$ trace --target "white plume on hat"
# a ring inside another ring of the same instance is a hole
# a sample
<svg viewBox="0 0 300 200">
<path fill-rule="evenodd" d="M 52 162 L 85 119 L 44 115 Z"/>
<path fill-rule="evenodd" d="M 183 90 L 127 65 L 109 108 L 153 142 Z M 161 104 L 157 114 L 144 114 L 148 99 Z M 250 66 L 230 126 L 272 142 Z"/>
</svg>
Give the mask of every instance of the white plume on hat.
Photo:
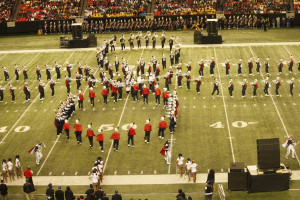
<svg viewBox="0 0 300 200">
<path fill-rule="evenodd" d="M 159 120 L 163 121 L 164 119 L 164 117 L 160 117 L 162 118 Z"/>
<path fill-rule="evenodd" d="M 76 119 L 75 123 L 76 121 L 76 124 L 79 124 L 79 119 Z"/>
<path fill-rule="evenodd" d="M 148 118 L 146 121 L 146 124 L 149 124 L 150 122 L 150 120 Z"/>
<path fill-rule="evenodd" d="M 65 123 L 68 123 L 68 120 L 65 120 Z"/>
<path fill-rule="evenodd" d="M 91 129 L 92 126 L 90 125 L 92 124 L 88 124 L 88 129 Z"/>
<path fill-rule="evenodd" d="M 118 128 L 113 129 L 115 130 L 116 133 L 118 130 Z"/>
</svg>

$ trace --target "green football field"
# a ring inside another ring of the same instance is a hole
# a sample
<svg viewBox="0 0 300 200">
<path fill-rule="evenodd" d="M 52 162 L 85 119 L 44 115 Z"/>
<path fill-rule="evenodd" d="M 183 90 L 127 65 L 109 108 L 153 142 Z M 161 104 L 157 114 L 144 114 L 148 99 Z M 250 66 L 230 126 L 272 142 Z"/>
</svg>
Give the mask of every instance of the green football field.
<svg viewBox="0 0 300 200">
<path fill-rule="evenodd" d="M 201 94 L 197 94 L 194 81 L 191 85 L 191 91 L 187 90 L 185 77 L 183 81 L 183 87 L 177 89 L 175 76 L 172 80 L 171 92 L 177 90 L 179 102 L 176 132 L 172 137 L 167 129 L 165 140 L 158 139 L 157 134 L 160 117 L 167 114 L 162 105 L 156 107 L 154 95 L 149 95 L 149 104 L 143 104 L 141 96 L 139 102 L 134 103 L 131 96 L 124 95 L 123 100 L 115 103 L 109 98 L 108 104 L 104 105 L 101 93 L 102 87 L 101 83 L 96 83 L 95 111 L 90 107 L 87 83 L 83 80 L 81 88 L 85 95 L 84 110 L 76 110 L 70 121 L 71 128 L 75 124 L 75 119 L 80 118 L 84 129 L 82 146 L 77 144 L 74 132 L 71 130 L 71 140 L 67 141 L 65 132 L 58 139 L 54 123 L 55 113 L 61 101 L 65 101 L 67 93 L 63 78 L 56 86 L 55 97 L 51 97 L 49 84 L 46 79 L 45 71 L 40 72 L 45 83 L 45 100 L 40 102 L 34 66 L 39 65 L 43 70 L 45 63 L 54 68 L 54 62 L 62 64 L 64 69 L 67 62 L 76 65 L 72 70 L 73 79 L 77 70 L 78 62 L 90 65 L 96 73 L 96 78 L 99 78 L 95 50 L 73 50 L 59 51 L 50 49 L 44 46 L 36 48 L 49 49 L 45 51 L 17 52 L 23 48 L 11 48 L 17 51 L 10 51 L 6 46 L 0 49 L 8 52 L 0 52 L 0 67 L 6 67 L 10 73 L 10 79 L 5 83 L 2 68 L 0 76 L 0 85 L 6 87 L 4 94 L 4 100 L 0 105 L 0 159 L 7 159 L 19 154 L 23 168 L 29 164 L 36 175 L 45 176 L 63 176 L 88 175 L 97 157 L 101 155 L 105 162 L 105 175 L 150 174 L 176 174 L 176 161 L 178 153 L 182 153 L 184 157 L 194 159 L 199 166 L 199 173 L 205 173 L 212 168 L 217 172 L 227 172 L 230 162 L 243 162 L 247 165 L 253 165 L 257 164 L 256 140 L 266 138 L 279 138 L 282 144 L 292 134 L 297 142 L 299 138 L 300 89 L 299 85 L 300 77 L 297 62 L 300 58 L 300 47 L 298 43 L 285 45 L 281 43 L 270 44 L 267 42 L 284 42 L 284 40 L 273 40 L 261 39 L 259 44 L 252 45 L 244 43 L 241 35 L 239 42 L 231 41 L 237 45 L 224 45 L 208 46 L 192 45 L 188 38 L 187 32 L 183 34 L 181 54 L 180 63 L 187 63 L 192 59 L 192 79 L 197 78 L 199 67 L 198 63 L 201 59 L 208 60 L 213 56 L 216 62 L 215 77 L 209 76 L 209 63 L 205 62 L 204 75 L 201 87 Z M 162 50 L 159 44 L 157 49 L 148 48 L 122 51 L 118 50 L 108 55 L 110 63 L 114 62 L 114 57 L 125 58 L 129 65 L 136 66 L 136 61 L 142 56 L 147 64 L 155 56 L 159 63 L 163 52 L 168 59 L 170 52 L 168 46 Z M 102 154 L 94 138 L 94 148 L 90 150 L 88 140 L 85 136 L 88 123 L 93 123 L 93 129 L 95 133 L 99 127 L 104 128 L 104 150 Z M 22 73 L 19 82 L 15 82 L 14 67 L 16 63 L 20 70 L 23 65 L 27 66 L 29 77 L 28 83 L 31 90 L 31 101 L 25 103 L 25 95 L 22 90 L 24 83 Z M 279 90 L 281 97 L 275 96 L 275 86 L 273 82 L 278 75 L 277 65 L 282 57 L 285 62 L 289 60 L 291 53 L 294 59 L 294 74 L 289 74 L 287 63 L 284 62 L 283 74 L 279 76 L 282 84 Z M 270 75 L 271 85 L 269 98 L 264 96 L 262 81 L 266 76 L 263 63 L 268 56 L 270 60 Z M 35 163 L 35 156 L 27 153 L 39 140 L 47 146 L 43 150 L 43 158 L 39 167 Z M 172 140 L 172 157 L 170 165 L 166 165 L 164 158 L 159 152 L 168 138 Z M 133 122 L 137 125 L 134 148 L 127 148 L 127 125 Z M 116 126 L 119 126 L 121 138 L 119 152 L 114 152 L 109 138 Z M 249 76 L 247 64 L 250 57 L 256 58 L 260 57 L 262 65 L 260 75 L 255 73 L 256 63 L 253 68 L 254 76 Z M 284 159 L 286 149 L 281 147 L 281 162 L 293 170 L 300 170 L 300 159 Z M 144 143 L 144 129 L 145 120 L 150 118 L 153 129 L 149 145 Z M 211 98 L 211 94 L 213 87 L 214 77 L 221 81 L 220 92 L 220 97 Z M 12 103 L 8 83 L 17 87 L 16 94 L 16 103 Z M 258 98 L 252 98 L 253 85 L 249 84 L 258 78 Z M 294 97 L 289 96 L 289 79 L 295 78 Z M 242 87 L 240 83 L 246 78 L 248 83 L 246 98 L 242 98 Z M 237 76 L 237 63 L 241 57 L 243 61 L 243 76 Z M 233 94 L 235 98 L 229 98 L 228 87 L 231 77 L 235 87 Z M 226 76 L 224 63 L 229 57 L 231 65 L 230 76 Z M 42 39 L 53 41 L 54 36 L 30 37 L 31 42 L 36 39 L 37 43 Z M 71 84 L 71 94 L 77 94 L 75 80 Z M 160 78 L 160 89 L 164 88 L 164 79 Z M 263 32 L 257 33 L 250 31 L 258 39 Z M 110 34 L 105 34 L 100 38 L 111 38 Z M 51 71 L 52 78 L 56 80 L 55 71 Z M 62 78 L 66 75 L 66 71 L 62 69 Z M 239 31 L 236 35 L 250 32 Z M 166 71 L 161 70 L 161 75 L 165 75 Z M 298 41 L 287 38 L 289 42 Z M 182 65 L 184 73 L 188 70 Z M 174 32 L 180 37 L 180 32 Z M 170 65 L 169 58 L 166 66 Z M 299 30 L 292 31 L 299 34 Z M 300 153 L 296 146 L 296 153 Z"/>
</svg>

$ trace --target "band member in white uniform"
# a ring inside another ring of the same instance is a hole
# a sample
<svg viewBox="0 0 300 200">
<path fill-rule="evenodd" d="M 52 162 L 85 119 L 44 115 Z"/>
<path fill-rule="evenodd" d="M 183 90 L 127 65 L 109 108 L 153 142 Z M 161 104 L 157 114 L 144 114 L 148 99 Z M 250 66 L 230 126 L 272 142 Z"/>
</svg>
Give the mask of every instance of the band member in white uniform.
<svg viewBox="0 0 300 200">
<path fill-rule="evenodd" d="M 35 148 L 34 150 L 36 157 L 36 164 L 39 165 L 42 157 L 43 157 L 42 152 L 42 146 L 46 147 L 43 143 L 39 142 L 38 143 Z"/>
</svg>

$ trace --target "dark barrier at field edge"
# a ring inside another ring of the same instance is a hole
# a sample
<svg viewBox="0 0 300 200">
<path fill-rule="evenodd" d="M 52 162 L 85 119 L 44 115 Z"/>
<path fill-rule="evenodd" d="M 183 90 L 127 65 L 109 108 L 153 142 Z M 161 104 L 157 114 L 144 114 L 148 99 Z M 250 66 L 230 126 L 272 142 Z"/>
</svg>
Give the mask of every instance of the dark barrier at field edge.
<svg viewBox="0 0 300 200">
<path fill-rule="evenodd" d="M 17 22 L 15 23 L 15 27 L 7 27 L 7 23 L 0 23 L 0 35 L 24 34 L 28 34 L 37 33 L 38 29 L 41 28 L 43 29 L 44 25 L 44 21 L 29 21 L 25 22 Z M 145 17 L 124 17 L 120 18 L 89 18 L 85 19 L 85 20 L 90 22 L 91 20 L 96 21 L 102 21 L 105 23 L 107 19 L 108 20 L 120 19 L 125 20 L 123 19 L 129 20 L 138 18 L 139 19 L 145 19 Z M 172 18 L 170 19 L 175 20 L 179 17 L 185 18 L 186 19 L 195 18 L 198 16 L 203 17 L 206 15 L 182 15 L 182 16 L 155 16 L 154 18 L 156 19 L 164 17 L 165 18 Z M 258 18 L 265 17 L 269 17 L 271 21 L 272 18 L 287 16 L 284 14 L 257 14 Z M 292 24 L 295 26 L 300 26 L 300 14 L 296 14 Z M 74 19 L 71 19 L 67 20 L 48 20 L 48 25 L 50 21 L 55 22 L 62 21 L 66 21 L 71 22 L 75 21 Z M 207 18 L 215 18 L 215 15 L 207 15 Z M 230 16 L 234 16 L 232 15 L 225 15 L 227 19 Z M 253 13 L 252 16 L 254 16 Z"/>
</svg>

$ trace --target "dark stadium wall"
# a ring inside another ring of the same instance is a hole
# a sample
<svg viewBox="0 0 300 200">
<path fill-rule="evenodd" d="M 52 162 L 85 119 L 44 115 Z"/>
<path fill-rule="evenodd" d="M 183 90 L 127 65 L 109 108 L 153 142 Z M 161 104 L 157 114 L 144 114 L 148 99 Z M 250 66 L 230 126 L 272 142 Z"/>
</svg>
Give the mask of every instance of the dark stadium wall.
<svg viewBox="0 0 300 200">
<path fill-rule="evenodd" d="M 43 28 L 44 24 L 44 21 L 29 21 L 27 22 L 17 22 L 15 23 L 15 27 L 7 27 L 7 23 L 0 23 L 0 35 L 24 34 L 36 34 L 39 28 Z M 122 18 L 90 18 L 84 19 L 89 22 L 93 20 L 94 22 L 97 21 L 101 21 L 106 22 L 106 20 L 112 20 L 116 19 L 129 20 L 138 18 L 139 19 L 145 19 L 145 17 L 126 17 Z M 161 19 L 162 17 L 167 18 L 171 18 L 171 19 L 176 21 L 177 17 L 181 17 L 185 19 L 196 18 L 197 16 L 202 17 L 206 16 L 204 15 L 184 15 L 182 16 L 156 16 L 153 18 L 157 19 Z M 268 17 L 271 19 L 278 16 L 282 17 L 284 16 L 285 18 L 285 14 L 266 14 L 262 15 L 258 15 L 257 14 L 258 18 L 264 17 Z M 296 14 L 295 17 L 294 22 L 294 26 L 300 26 L 300 14 Z M 63 21 L 70 21 L 68 22 L 74 21 L 74 19 L 72 19 L 67 20 L 51 20 L 47 21 L 49 25 L 50 21 L 54 22 Z M 207 15 L 207 18 L 215 18 L 215 15 Z M 225 15 L 227 19 L 228 17 L 234 15 Z"/>
</svg>

